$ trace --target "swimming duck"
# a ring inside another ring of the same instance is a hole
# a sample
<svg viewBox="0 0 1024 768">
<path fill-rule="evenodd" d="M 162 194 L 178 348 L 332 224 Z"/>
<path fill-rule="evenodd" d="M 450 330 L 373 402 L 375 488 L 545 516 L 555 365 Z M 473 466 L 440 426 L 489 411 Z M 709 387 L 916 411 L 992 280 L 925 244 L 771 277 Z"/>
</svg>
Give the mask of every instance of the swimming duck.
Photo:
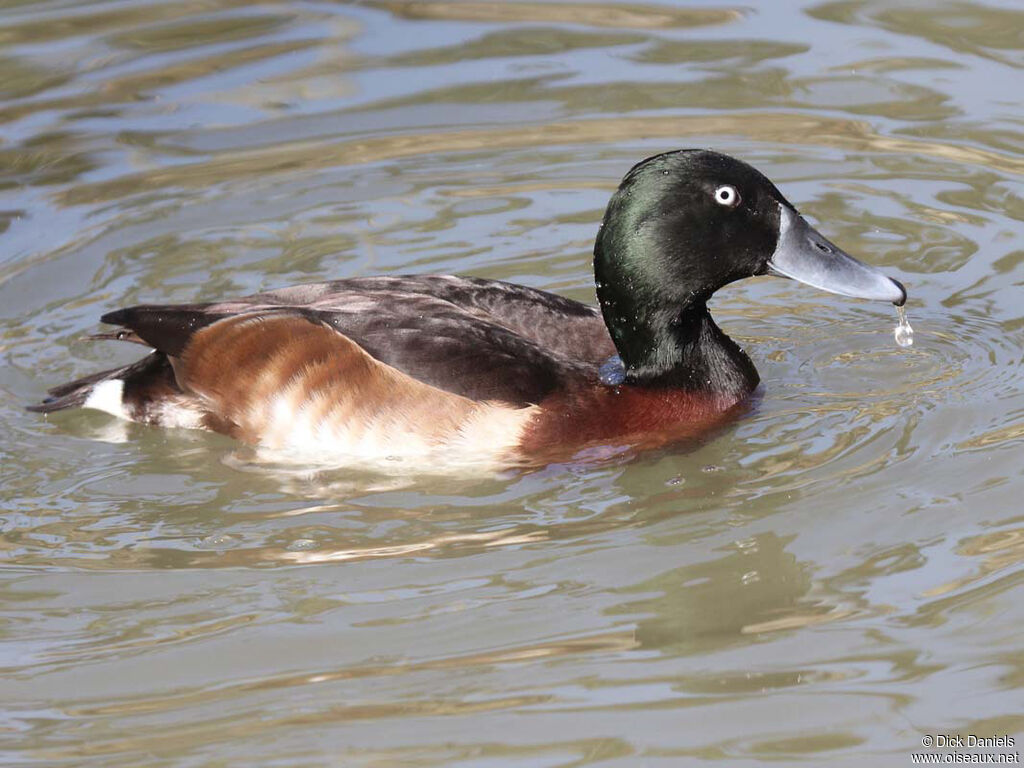
<svg viewBox="0 0 1024 768">
<path fill-rule="evenodd" d="M 61 385 L 31 410 L 47 413 L 73 407 L 94 408 L 137 423 L 213 430 L 259 446 L 335 463 L 376 459 L 428 457 L 507 464 L 564 455 L 594 444 L 656 445 L 704 434 L 742 408 L 760 381 L 751 358 L 714 323 L 706 303 L 716 290 L 742 278 L 776 274 L 842 295 L 904 304 L 907 294 L 902 284 L 851 257 L 812 228 L 769 179 L 746 163 L 710 150 L 686 149 L 652 156 L 631 168 L 612 197 L 596 239 L 594 258 L 598 308 L 543 291 L 499 281 L 453 276 L 361 277 L 293 287 L 215 303 L 136 306 L 107 313 L 100 319 L 121 329 L 91 337 L 139 343 L 153 350 L 140 361 Z"/>
</svg>

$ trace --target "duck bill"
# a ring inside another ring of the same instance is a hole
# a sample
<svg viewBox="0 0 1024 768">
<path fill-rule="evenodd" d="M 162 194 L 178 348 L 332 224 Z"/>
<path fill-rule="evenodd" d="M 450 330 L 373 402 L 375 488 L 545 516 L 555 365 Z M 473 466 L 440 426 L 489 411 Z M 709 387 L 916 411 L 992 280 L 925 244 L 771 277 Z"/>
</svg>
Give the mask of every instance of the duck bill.
<svg viewBox="0 0 1024 768">
<path fill-rule="evenodd" d="M 878 270 L 857 260 L 837 247 L 813 228 L 795 211 L 785 206 L 780 206 L 780 233 L 776 249 L 768 263 L 769 274 L 790 278 L 823 290 L 851 297 L 889 301 L 901 307 L 908 297 L 902 283 L 888 277 Z"/>
</svg>

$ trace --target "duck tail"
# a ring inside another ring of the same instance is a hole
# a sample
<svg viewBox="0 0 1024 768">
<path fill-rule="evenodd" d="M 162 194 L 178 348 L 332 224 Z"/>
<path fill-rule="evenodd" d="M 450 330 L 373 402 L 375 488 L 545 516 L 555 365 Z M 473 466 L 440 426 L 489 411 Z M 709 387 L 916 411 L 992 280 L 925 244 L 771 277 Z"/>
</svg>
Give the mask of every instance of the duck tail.
<svg viewBox="0 0 1024 768">
<path fill-rule="evenodd" d="M 178 390 L 170 362 L 165 354 L 155 351 L 137 362 L 121 367 L 98 372 L 55 387 L 48 391 L 48 397 L 38 404 L 27 406 L 28 412 L 47 413 L 78 407 L 92 407 L 127 419 L 126 406 L 132 404 L 157 385 Z"/>
</svg>

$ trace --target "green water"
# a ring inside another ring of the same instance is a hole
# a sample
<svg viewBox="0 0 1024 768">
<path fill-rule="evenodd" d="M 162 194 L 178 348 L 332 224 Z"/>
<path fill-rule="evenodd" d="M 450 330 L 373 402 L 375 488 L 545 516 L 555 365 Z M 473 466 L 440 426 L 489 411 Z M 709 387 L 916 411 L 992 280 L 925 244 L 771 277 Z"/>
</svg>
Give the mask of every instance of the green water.
<svg viewBox="0 0 1024 768">
<path fill-rule="evenodd" d="M 907 765 L 927 734 L 1011 735 L 1024 744 L 1023 444 L 1024 249 L 1023 14 L 1017 2 L 768 2 L 743 5 L 459 2 L 15 1 L 0 2 L 0 668 L 0 761 L 9 766 L 462 766 Z M 589 255 L 604 203 L 622 174 L 641 157 L 681 146 L 709 146 L 755 163 L 831 240 L 908 284 L 914 346 L 895 345 L 893 309 L 773 279 L 749 280 L 720 292 L 712 311 L 759 365 L 764 390 L 752 413 L 692 452 L 660 451 L 622 462 L 573 462 L 528 472 L 454 479 L 268 467 L 225 437 L 123 425 L 95 411 L 41 417 L 21 410 L 53 384 L 134 358 L 137 348 L 80 342 L 104 311 L 131 303 L 203 300 L 301 282 L 366 274 L 456 272 L 521 282 L 593 302 Z"/>
</svg>

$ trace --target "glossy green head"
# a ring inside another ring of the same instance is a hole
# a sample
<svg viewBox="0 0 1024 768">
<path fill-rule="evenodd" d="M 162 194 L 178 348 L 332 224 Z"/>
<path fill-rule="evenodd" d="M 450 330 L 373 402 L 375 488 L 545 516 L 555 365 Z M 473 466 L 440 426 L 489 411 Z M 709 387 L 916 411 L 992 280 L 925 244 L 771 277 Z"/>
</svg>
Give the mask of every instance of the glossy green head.
<svg viewBox="0 0 1024 768">
<path fill-rule="evenodd" d="M 715 152 L 693 149 L 676 151 L 648 158 L 630 170 L 608 205 L 594 251 L 598 299 L 608 328 L 629 376 L 636 381 L 672 379 L 674 385 L 692 385 L 711 389 L 749 386 L 756 375 L 747 357 L 712 323 L 705 304 L 715 291 L 733 281 L 763 274 L 784 275 L 832 292 L 902 303 L 906 293 L 898 283 L 850 257 L 809 226 L 769 179 L 748 164 Z M 732 374 L 718 370 L 730 356 L 735 364 Z M 702 361 L 709 354 L 724 360 Z M 731 381 L 713 381 L 715 374 Z"/>
</svg>

